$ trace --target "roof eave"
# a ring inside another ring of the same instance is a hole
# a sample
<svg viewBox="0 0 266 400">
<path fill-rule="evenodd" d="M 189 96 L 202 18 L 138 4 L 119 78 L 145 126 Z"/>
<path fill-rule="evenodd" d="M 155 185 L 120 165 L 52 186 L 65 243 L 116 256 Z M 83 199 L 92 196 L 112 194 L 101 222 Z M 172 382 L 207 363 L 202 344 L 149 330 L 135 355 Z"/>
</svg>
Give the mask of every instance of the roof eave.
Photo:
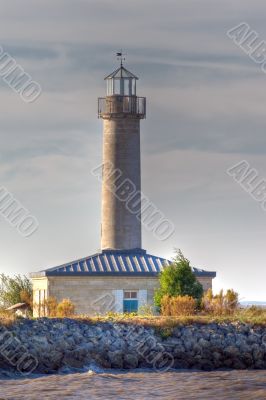
<svg viewBox="0 0 266 400">
<path fill-rule="evenodd" d="M 47 276 L 48 275 L 46 271 L 39 271 L 37 272 L 31 272 L 29 275 L 31 279 L 38 278 L 42 278 Z"/>
<path fill-rule="evenodd" d="M 63 276 L 68 277 L 73 277 L 84 276 L 97 277 L 101 276 L 108 277 L 113 277 L 117 276 L 122 277 L 122 276 L 131 277 L 157 277 L 160 272 L 67 272 L 63 271 L 59 272 L 55 271 L 44 270 L 44 271 L 30 273 L 30 277 L 33 279 L 47 277 L 59 277 Z M 194 272 L 196 277 L 205 277 L 216 278 L 216 272 L 212 271 L 204 271 L 202 272 Z"/>
<path fill-rule="evenodd" d="M 94 277 L 119 277 L 123 276 L 130 277 L 154 277 L 158 276 L 158 272 L 105 272 L 46 272 L 45 276 L 62 277 L 60 276 L 71 277 L 85 276 Z"/>
<path fill-rule="evenodd" d="M 212 271 L 207 271 L 197 272 L 193 271 L 195 275 L 195 276 L 200 277 L 208 277 L 215 278 L 216 276 L 216 272 Z"/>
</svg>

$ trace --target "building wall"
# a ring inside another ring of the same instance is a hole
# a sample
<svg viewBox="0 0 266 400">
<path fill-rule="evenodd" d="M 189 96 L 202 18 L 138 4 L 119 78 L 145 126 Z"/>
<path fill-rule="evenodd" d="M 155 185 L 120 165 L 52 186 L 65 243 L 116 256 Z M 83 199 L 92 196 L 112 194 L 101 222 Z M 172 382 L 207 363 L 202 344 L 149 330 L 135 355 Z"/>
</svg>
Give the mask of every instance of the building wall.
<svg viewBox="0 0 266 400">
<path fill-rule="evenodd" d="M 36 278 L 32 279 L 33 287 L 33 315 L 34 317 L 45 316 L 46 314 L 45 302 L 47 299 L 49 295 L 48 290 L 49 282 L 46 276 L 42 278 Z"/>
<path fill-rule="evenodd" d="M 66 277 L 62 278 L 58 277 L 49 277 L 49 295 L 56 297 L 60 301 L 65 298 L 69 298 L 75 305 L 77 314 L 95 314 L 108 312 L 109 310 L 116 311 L 116 291 L 129 290 L 147 290 L 147 304 L 153 304 L 154 290 L 158 283 L 157 277 L 139 277 L 135 278 L 127 277 Z"/>
<path fill-rule="evenodd" d="M 56 297 L 57 301 L 59 302 L 68 297 L 76 307 L 76 314 L 84 314 L 88 315 L 103 314 L 109 311 L 114 311 L 121 312 L 119 304 L 123 299 L 123 291 L 128 290 L 137 291 L 142 294 L 142 305 L 153 305 L 154 292 L 159 286 L 158 277 L 87 277 L 72 277 L 33 278 L 34 313 L 34 317 L 45 316 L 46 311 L 39 302 L 49 296 Z M 198 279 L 203 286 L 205 291 L 212 286 L 212 278 L 204 277 Z"/>
<path fill-rule="evenodd" d="M 206 291 L 210 288 L 212 288 L 212 279 L 214 278 L 208 277 L 197 277 L 197 279 L 201 284 L 203 286 L 203 290 Z"/>
</svg>

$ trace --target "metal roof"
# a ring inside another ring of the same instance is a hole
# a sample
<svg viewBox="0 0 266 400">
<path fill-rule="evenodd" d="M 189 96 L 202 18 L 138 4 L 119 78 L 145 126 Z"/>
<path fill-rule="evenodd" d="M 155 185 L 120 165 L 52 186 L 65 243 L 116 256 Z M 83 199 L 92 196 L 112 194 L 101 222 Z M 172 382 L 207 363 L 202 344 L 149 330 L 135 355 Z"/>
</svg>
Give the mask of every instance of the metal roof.
<svg viewBox="0 0 266 400">
<path fill-rule="evenodd" d="M 55 267 L 30 274 L 31 278 L 35 278 L 45 276 L 125 276 L 157 276 L 162 271 L 164 267 L 171 264 L 171 261 L 163 258 L 148 254 L 143 250 L 135 249 L 137 250 L 105 250 L 100 253 Z M 216 273 L 198 269 L 193 267 L 192 269 L 196 276 L 202 276 L 215 277 Z"/>
<path fill-rule="evenodd" d="M 129 79 L 134 79 L 138 80 L 139 78 L 132 73 L 123 66 L 121 66 L 118 68 L 113 72 L 104 78 L 105 80 L 110 79 L 122 79 L 120 78 Z"/>
</svg>

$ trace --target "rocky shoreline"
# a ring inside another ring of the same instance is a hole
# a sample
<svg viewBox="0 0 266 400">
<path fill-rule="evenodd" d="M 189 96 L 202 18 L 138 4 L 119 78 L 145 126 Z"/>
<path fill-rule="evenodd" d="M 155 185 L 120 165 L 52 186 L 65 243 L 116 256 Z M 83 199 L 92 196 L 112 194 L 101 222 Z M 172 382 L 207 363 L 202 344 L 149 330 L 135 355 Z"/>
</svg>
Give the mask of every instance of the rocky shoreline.
<svg viewBox="0 0 266 400">
<path fill-rule="evenodd" d="M 266 327 L 255 326 L 238 323 L 220 323 L 181 325 L 171 328 L 152 328 L 130 323 L 100 322 L 92 323 L 69 319 L 51 319 L 44 318 L 36 320 L 20 320 L 7 327 L 0 325 L 0 375 L 12 371 L 24 374 L 33 373 L 55 373 L 68 368 L 81 368 L 93 364 L 103 368 L 127 369 L 144 368 L 152 368 L 164 370 L 190 368 L 188 369 L 210 370 L 230 368 L 235 369 L 266 369 Z"/>
</svg>

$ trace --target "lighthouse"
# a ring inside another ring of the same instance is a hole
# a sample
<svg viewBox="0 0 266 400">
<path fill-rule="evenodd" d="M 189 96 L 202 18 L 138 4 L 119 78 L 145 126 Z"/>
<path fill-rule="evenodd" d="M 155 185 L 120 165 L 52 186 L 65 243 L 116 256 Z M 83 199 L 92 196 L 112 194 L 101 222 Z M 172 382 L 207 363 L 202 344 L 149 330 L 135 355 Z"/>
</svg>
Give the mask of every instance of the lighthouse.
<svg viewBox="0 0 266 400">
<path fill-rule="evenodd" d="M 107 86 L 106 96 L 98 99 L 98 117 L 103 120 L 103 160 L 100 168 L 96 167 L 92 174 L 102 178 L 101 250 L 94 254 L 68 262 L 64 264 L 32 273 L 34 308 L 33 313 L 35 317 L 46 316 L 46 300 L 52 297 L 59 302 L 66 298 L 70 299 L 75 306 L 77 314 L 96 315 L 114 311 L 118 313 L 139 312 L 145 305 L 153 306 L 154 293 L 159 284 L 158 276 L 165 267 L 171 264 L 170 260 L 147 253 L 142 247 L 141 227 L 143 223 L 147 228 L 147 221 L 145 211 L 149 203 L 141 191 L 140 123 L 146 116 L 146 98 L 137 96 L 137 84 L 138 78 L 123 65 L 124 58 L 122 53 L 118 53 L 120 60 L 120 66 L 105 78 Z M 192 268 L 195 275 L 206 290 L 212 287 L 212 279 L 216 276 L 215 272 Z"/>
<path fill-rule="evenodd" d="M 146 117 L 146 98 L 137 96 L 137 77 L 123 66 L 123 53 L 118 53 L 121 59 L 120 67 L 104 78 L 107 84 L 106 97 L 98 98 L 98 115 L 103 121 L 103 153 L 102 176 L 102 203 L 101 226 L 101 250 L 140 250 L 142 246 L 141 235 L 141 168 L 140 145 L 140 121 Z M 126 201 L 130 197 L 134 197 L 134 203 L 139 205 L 139 213 L 133 213 Z"/>
</svg>

